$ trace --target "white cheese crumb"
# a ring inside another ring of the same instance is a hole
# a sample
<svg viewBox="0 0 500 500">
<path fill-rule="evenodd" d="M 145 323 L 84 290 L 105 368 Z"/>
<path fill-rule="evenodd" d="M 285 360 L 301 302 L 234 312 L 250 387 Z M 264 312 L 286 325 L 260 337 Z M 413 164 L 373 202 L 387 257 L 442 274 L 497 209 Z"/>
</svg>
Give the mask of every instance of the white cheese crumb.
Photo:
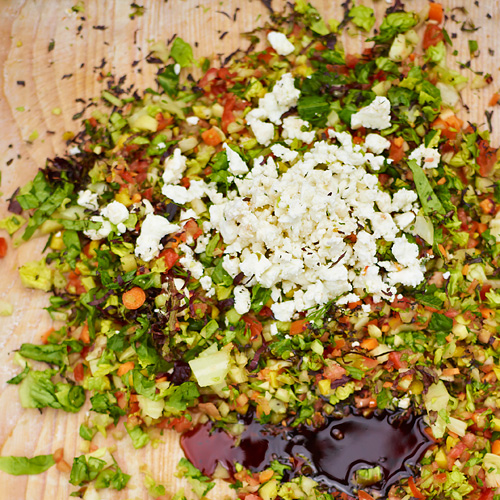
<svg viewBox="0 0 500 500">
<path fill-rule="evenodd" d="M 285 147 L 280 144 L 275 144 L 271 146 L 271 151 L 272 151 L 274 155 L 278 157 L 284 161 L 289 163 L 294 161 L 297 157 L 298 156 L 298 152 L 289 149 Z"/>
<path fill-rule="evenodd" d="M 416 244 L 408 242 L 407 238 L 405 236 L 396 238 L 392 247 L 392 252 L 394 256 L 399 263 L 404 266 L 409 266 L 413 265 L 418 264 L 418 260 L 419 248 Z"/>
<path fill-rule="evenodd" d="M 117 225 L 127 220 L 129 216 L 129 212 L 126 206 L 121 203 L 117 201 L 113 201 L 101 210 L 101 215 L 105 217 L 113 224 Z"/>
<path fill-rule="evenodd" d="M 244 285 L 239 285 L 234 288 L 234 292 L 235 300 L 234 307 L 238 314 L 242 315 L 246 313 L 250 310 L 251 302 L 251 297 L 250 292 Z"/>
<path fill-rule="evenodd" d="M 186 157 L 182 155 L 181 151 L 178 147 L 170 157 L 165 160 L 164 168 L 164 172 L 162 176 L 164 182 L 164 186 L 171 184 L 175 184 L 179 183 L 182 178 L 184 171 L 186 167 Z M 163 190 L 162 188 L 162 193 L 165 194 Z"/>
<path fill-rule="evenodd" d="M 259 120 L 253 120 L 249 121 L 247 118 L 247 121 L 250 125 L 252 131 L 258 143 L 262 145 L 268 146 L 273 138 L 274 136 L 274 124 L 270 123 L 263 122 Z"/>
<path fill-rule="evenodd" d="M 291 140 L 295 138 L 302 141 L 307 144 L 309 144 L 314 140 L 315 136 L 315 131 L 303 131 L 302 128 L 308 129 L 310 126 L 309 122 L 295 116 L 288 116 L 283 121 L 283 136 L 285 139 L 289 139 L 289 141 L 284 141 L 291 144 Z"/>
<path fill-rule="evenodd" d="M 96 210 L 99 208 L 98 199 L 98 195 L 88 189 L 84 190 L 78 191 L 77 205 L 81 206 L 90 210 Z"/>
<path fill-rule="evenodd" d="M 268 41 L 272 47 L 278 54 L 283 56 L 287 56 L 292 53 L 295 49 L 294 45 L 290 42 L 284 34 L 279 32 L 270 32 L 267 36 Z"/>
<path fill-rule="evenodd" d="M 366 135 L 365 142 L 365 147 L 373 153 L 376 154 L 381 154 L 385 150 L 389 148 L 391 144 L 389 140 L 386 139 L 378 134 L 371 133 Z"/>
<path fill-rule="evenodd" d="M 193 252 L 191 248 L 186 244 L 179 245 L 179 250 L 185 254 L 179 260 L 180 263 L 184 268 L 190 272 L 193 277 L 198 280 L 202 277 L 204 270 L 203 265 L 198 261 L 193 259 Z"/>
<path fill-rule="evenodd" d="M 97 222 L 101 223 L 101 227 L 98 229 L 88 229 L 84 230 L 84 234 L 92 240 L 100 240 L 105 238 L 111 233 L 112 229 L 111 223 L 103 218 L 100 214 L 99 216 L 92 216 L 90 219 L 91 222 Z"/>
<path fill-rule="evenodd" d="M 398 407 L 402 409 L 408 409 L 410 405 L 410 399 L 407 397 L 402 397 L 398 402 Z"/>
<path fill-rule="evenodd" d="M 176 75 L 179 75 L 181 70 L 181 67 L 179 63 L 176 63 L 173 68 Z"/>
<path fill-rule="evenodd" d="M 391 121 L 390 110 L 391 112 L 390 102 L 385 96 L 377 96 L 369 105 L 361 109 L 356 113 L 351 116 L 351 128 L 356 129 L 362 127 L 381 130 L 385 129 L 391 126 Z"/>
<path fill-rule="evenodd" d="M 401 228 L 395 223 L 397 216 L 405 216 L 407 225 L 415 218 L 412 212 L 398 213 L 413 209 L 413 203 L 417 198 L 414 192 L 400 189 L 393 197 L 379 190 L 377 177 L 367 172 L 364 167 L 369 163 L 361 147 L 353 144 L 351 134 L 334 132 L 331 136 L 340 142 L 340 146 L 321 141 L 315 143 L 299 160 L 293 154 L 294 164 L 281 176 L 272 156 L 255 158 L 251 171 L 234 181 L 238 191 L 227 198 L 214 201 L 209 209 L 211 226 L 219 231 L 226 247 L 222 265 L 232 278 L 242 272 L 246 278 L 244 285 L 247 289 L 257 283 L 272 290 L 273 312 L 278 320 L 290 321 L 296 313 L 324 304 L 333 299 L 347 302 L 360 299 L 358 295 L 345 295 L 355 289 L 372 294 L 375 301 L 395 297 L 397 283 L 420 282 L 423 278 L 420 260 L 414 246 L 401 233 Z M 395 262 L 377 262 L 377 242 L 380 238 L 394 243 Z M 289 150 L 279 145 L 273 145 L 273 154 L 289 155 Z M 345 238 L 355 233 L 358 239 L 354 245 Z M 284 296 L 292 289 L 296 290 L 289 301 Z"/>
<path fill-rule="evenodd" d="M 165 236 L 179 231 L 180 227 L 178 225 L 169 223 L 165 217 L 158 215 L 148 214 L 144 220 L 141 227 L 141 231 L 136 243 L 135 254 L 138 257 L 147 262 L 151 260 L 158 255 L 159 251 L 164 247 L 160 243 L 161 239 Z"/>
<path fill-rule="evenodd" d="M 147 215 L 150 213 L 154 213 L 154 208 L 151 203 L 147 198 L 143 198 L 142 200 L 142 204 L 143 204 L 145 208 L 144 213 L 145 211 L 145 215 Z"/>
<path fill-rule="evenodd" d="M 186 122 L 191 125 L 197 125 L 199 121 L 199 118 L 196 116 L 191 116 L 186 118 Z"/>
<path fill-rule="evenodd" d="M 297 104 L 300 94 L 300 90 L 296 89 L 294 83 L 294 79 L 291 73 L 285 73 L 275 84 L 272 91 L 267 93 L 264 97 L 259 99 L 259 106 L 249 112 L 246 116 L 246 120 L 260 145 L 269 145 L 274 135 L 274 126 L 269 123 L 265 123 L 266 119 L 277 125 L 281 124 L 281 116 L 291 108 Z"/>
<path fill-rule="evenodd" d="M 228 163 L 228 169 L 232 174 L 236 175 L 240 175 L 244 174 L 248 172 L 248 167 L 238 153 L 231 148 L 224 142 L 223 148 L 226 152 Z"/>
<path fill-rule="evenodd" d="M 418 165 L 425 169 L 437 168 L 439 164 L 441 156 L 438 150 L 431 148 L 427 148 L 423 144 L 411 152 L 408 159 L 415 160 Z"/>
<path fill-rule="evenodd" d="M 276 303 L 271 306 L 271 310 L 272 310 L 275 317 L 278 321 L 291 321 L 294 311 L 295 313 L 294 301 L 287 301 L 280 303 Z"/>
<path fill-rule="evenodd" d="M 200 280 L 200 285 L 202 288 L 203 289 L 207 291 L 211 289 L 212 287 L 212 280 L 210 276 L 203 276 Z"/>
</svg>

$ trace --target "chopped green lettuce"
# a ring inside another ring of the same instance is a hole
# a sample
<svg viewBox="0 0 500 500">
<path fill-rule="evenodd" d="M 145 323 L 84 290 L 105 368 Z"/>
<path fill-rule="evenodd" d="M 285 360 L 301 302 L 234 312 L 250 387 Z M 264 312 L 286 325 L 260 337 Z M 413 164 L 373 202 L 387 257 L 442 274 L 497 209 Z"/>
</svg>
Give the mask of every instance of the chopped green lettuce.
<svg viewBox="0 0 500 500">
<path fill-rule="evenodd" d="M 0 470 L 12 475 L 32 475 L 39 474 L 47 470 L 55 464 L 53 455 L 41 455 L 30 458 L 19 456 L 0 456 Z"/>
</svg>

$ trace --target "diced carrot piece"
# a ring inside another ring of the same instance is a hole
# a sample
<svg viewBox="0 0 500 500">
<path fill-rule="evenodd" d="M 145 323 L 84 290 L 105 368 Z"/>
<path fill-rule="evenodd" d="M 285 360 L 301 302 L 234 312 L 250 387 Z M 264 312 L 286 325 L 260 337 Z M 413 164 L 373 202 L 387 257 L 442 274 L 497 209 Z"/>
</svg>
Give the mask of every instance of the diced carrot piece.
<svg viewBox="0 0 500 500">
<path fill-rule="evenodd" d="M 215 146 L 221 143 L 222 139 L 218 131 L 213 127 L 201 133 L 201 135 L 203 140 L 206 144 L 211 146 Z"/>
<path fill-rule="evenodd" d="M 484 307 L 480 307 L 479 310 L 481 314 L 484 319 L 488 319 L 493 316 L 495 315 L 495 311 L 492 309 Z"/>
<path fill-rule="evenodd" d="M 417 498 L 418 499 L 424 499 L 425 497 L 417 487 L 416 486 L 413 477 L 410 476 L 408 480 L 408 484 L 412 493 L 413 497 Z"/>
<path fill-rule="evenodd" d="M 48 344 L 48 340 L 49 336 L 56 330 L 54 328 L 50 328 L 43 334 L 41 339 L 43 344 Z"/>
<path fill-rule="evenodd" d="M 497 92 L 493 94 L 489 102 L 489 106 L 494 106 L 497 104 L 500 99 L 500 93 Z"/>
<path fill-rule="evenodd" d="M 306 319 L 303 319 L 292 322 L 290 329 L 290 335 L 295 335 L 304 332 L 307 327 L 308 322 Z"/>
<path fill-rule="evenodd" d="M 143 289 L 137 286 L 123 293 L 122 300 L 124 305 L 127 309 L 134 310 L 140 308 L 144 303 L 146 299 L 146 295 Z"/>
<path fill-rule="evenodd" d="M 443 245 L 442 244 L 438 244 L 438 248 L 441 253 L 443 256 L 443 257 L 447 258 L 447 252 Z"/>
<path fill-rule="evenodd" d="M 493 201 L 491 199 L 487 198 L 483 200 L 479 203 L 479 204 L 484 214 L 492 214 L 495 209 L 495 205 Z"/>
<path fill-rule="evenodd" d="M 91 342 L 90 341 L 89 331 L 87 323 L 85 323 L 80 334 L 80 339 L 83 343 L 87 344 Z"/>
<path fill-rule="evenodd" d="M 259 481 L 260 483 L 264 483 L 268 481 L 272 478 L 274 474 L 273 470 L 269 469 L 267 469 L 259 473 Z"/>
<path fill-rule="evenodd" d="M 488 229 L 488 225 L 485 223 L 478 223 L 477 227 L 477 231 L 480 235 Z"/>
<path fill-rule="evenodd" d="M 491 450 L 493 454 L 500 455 L 500 439 L 496 439 L 492 444 L 492 446 Z"/>
<path fill-rule="evenodd" d="M 117 375 L 120 377 L 133 369 L 135 365 L 134 362 L 130 361 L 120 365 L 117 371 Z"/>
<path fill-rule="evenodd" d="M 60 471 L 58 472 L 69 473 L 72 469 L 72 467 L 64 460 L 60 460 L 60 461 L 56 463 L 56 468 Z"/>
<path fill-rule="evenodd" d="M 397 137 L 391 141 L 391 144 L 389 152 L 389 158 L 393 160 L 396 163 L 400 161 L 401 161 L 404 156 L 404 139 L 401 137 Z"/>
<path fill-rule="evenodd" d="M 358 492 L 358 499 L 361 500 L 374 500 L 374 498 L 369 494 L 364 491 L 360 490 Z"/>
<path fill-rule="evenodd" d="M 376 338 L 366 338 L 361 342 L 361 346 L 363 349 L 370 350 L 375 349 L 379 344 Z"/>
<path fill-rule="evenodd" d="M 54 461 L 57 463 L 63 459 L 64 455 L 64 449 L 62 448 L 58 448 L 53 454 Z"/>
<path fill-rule="evenodd" d="M 433 20 L 439 23 L 443 22 L 443 7 L 441 4 L 437 3 L 430 3 L 429 6 L 429 11 L 428 18 L 429 20 Z"/>
</svg>

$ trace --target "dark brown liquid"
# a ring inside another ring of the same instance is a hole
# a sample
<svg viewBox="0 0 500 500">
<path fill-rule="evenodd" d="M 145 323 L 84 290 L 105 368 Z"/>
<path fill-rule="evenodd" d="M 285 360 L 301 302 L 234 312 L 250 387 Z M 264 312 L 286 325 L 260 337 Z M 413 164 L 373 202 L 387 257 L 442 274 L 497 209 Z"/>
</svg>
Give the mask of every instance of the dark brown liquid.
<svg viewBox="0 0 500 500">
<path fill-rule="evenodd" d="M 372 486 L 373 490 L 385 494 L 392 485 L 411 474 L 409 467 L 417 465 L 422 455 L 431 443 L 425 431 L 421 417 L 399 413 L 378 412 L 367 418 L 352 412 L 340 419 L 329 418 L 323 428 L 317 429 L 305 427 L 290 429 L 263 425 L 251 420 L 241 436 L 239 445 L 235 447 L 235 439 L 220 429 L 211 429 L 211 425 L 202 425 L 182 435 L 181 444 L 187 458 L 206 475 L 211 476 L 219 462 L 233 474 L 235 461 L 254 472 L 263 470 L 275 459 L 291 467 L 287 480 L 299 474 L 307 474 L 331 490 L 342 491 L 351 494 L 356 487 L 353 481 L 355 470 L 380 466 L 382 470 L 382 481 Z"/>
</svg>

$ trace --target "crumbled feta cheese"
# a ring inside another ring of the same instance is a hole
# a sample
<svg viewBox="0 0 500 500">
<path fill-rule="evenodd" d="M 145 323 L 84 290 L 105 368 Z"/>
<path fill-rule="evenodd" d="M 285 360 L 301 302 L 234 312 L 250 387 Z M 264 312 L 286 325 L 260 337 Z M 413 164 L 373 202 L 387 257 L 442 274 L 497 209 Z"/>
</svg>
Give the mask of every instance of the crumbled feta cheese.
<svg viewBox="0 0 500 500">
<path fill-rule="evenodd" d="M 356 129 L 362 127 L 381 130 L 385 129 L 391 126 L 391 118 L 390 113 L 391 111 L 390 102 L 385 96 L 377 96 L 367 107 L 362 108 L 351 116 L 351 128 Z"/>
<path fill-rule="evenodd" d="M 81 151 L 78 146 L 72 146 L 68 151 L 69 154 L 72 155 L 76 155 L 80 153 L 81 153 Z"/>
<path fill-rule="evenodd" d="M 242 315 L 246 313 L 250 310 L 251 302 L 251 297 L 250 292 L 244 285 L 239 285 L 234 288 L 234 294 L 235 300 L 234 305 L 235 309 L 238 314 Z"/>
<path fill-rule="evenodd" d="M 176 75 L 179 75 L 181 70 L 181 67 L 179 63 L 176 63 L 173 68 Z"/>
<path fill-rule="evenodd" d="M 287 56 L 292 53 L 295 49 L 294 45 L 291 43 L 283 33 L 273 31 L 268 33 L 267 38 L 269 42 L 272 47 L 279 55 L 283 56 Z"/>
<path fill-rule="evenodd" d="M 196 279 L 200 279 L 204 272 L 204 268 L 202 264 L 198 261 L 193 259 L 193 252 L 191 248 L 186 244 L 179 245 L 179 250 L 185 254 L 179 259 L 179 263 L 188 271 L 190 272 L 192 276 Z"/>
<path fill-rule="evenodd" d="M 259 107 L 252 110 L 246 115 L 246 121 L 250 126 L 258 142 L 264 145 L 268 145 L 274 136 L 274 126 L 269 123 L 264 123 L 266 119 L 277 125 L 281 124 L 281 116 L 291 108 L 296 106 L 301 91 L 295 88 L 293 76 L 289 73 L 285 73 L 275 84 L 272 91 L 267 93 L 264 97 L 259 99 Z"/>
<path fill-rule="evenodd" d="M 400 270 L 389 272 L 387 276 L 389 284 L 393 285 L 400 284 L 406 286 L 415 287 L 423 281 L 424 275 L 422 269 L 418 266 L 412 266 L 414 267 L 404 268 Z"/>
<path fill-rule="evenodd" d="M 222 266 L 225 271 L 233 278 L 240 272 L 239 270 L 239 266 L 240 262 L 238 258 L 231 259 L 229 255 L 225 255 L 223 258 Z"/>
<path fill-rule="evenodd" d="M 308 129 L 310 126 L 309 122 L 305 121 L 298 117 L 294 116 L 288 116 L 283 121 L 283 138 L 288 139 L 287 143 L 293 139 L 297 139 L 302 141 L 307 144 L 311 143 L 315 137 L 315 131 L 303 131 L 302 128 Z"/>
<path fill-rule="evenodd" d="M 258 120 L 249 120 L 247 117 L 247 121 L 250 125 L 252 131 L 258 143 L 265 146 L 269 145 L 274 136 L 274 126 L 272 123 L 268 123 Z"/>
<path fill-rule="evenodd" d="M 135 254 L 138 257 L 147 262 L 151 260 L 158 255 L 159 252 L 163 247 L 160 242 L 164 236 L 180 231 L 180 227 L 178 225 L 169 223 L 165 217 L 158 215 L 148 214 L 142 223 L 141 231 L 136 243 Z"/>
<path fill-rule="evenodd" d="M 415 220 L 415 214 L 412 212 L 405 212 L 400 214 L 396 214 L 394 217 L 396 224 L 399 228 L 399 229 L 404 230 Z"/>
<path fill-rule="evenodd" d="M 365 142 L 365 147 L 373 153 L 376 154 L 381 154 L 385 150 L 389 148 L 391 144 L 389 140 L 386 139 L 378 134 L 371 133 L 366 135 Z"/>
<path fill-rule="evenodd" d="M 193 209 L 189 209 L 187 210 L 182 210 L 180 216 L 179 215 L 179 220 L 185 222 L 182 224 L 182 228 L 190 219 L 194 219 L 194 220 L 198 219 L 198 215 L 196 213 Z"/>
<path fill-rule="evenodd" d="M 343 305 L 351 303 L 354 303 L 360 300 L 360 298 L 357 294 L 353 293 L 349 293 L 336 301 L 336 305 Z"/>
<path fill-rule="evenodd" d="M 98 199 L 98 194 L 93 192 L 88 189 L 82 190 L 78 192 L 77 204 L 83 207 L 94 211 L 99 208 Z"/>
<path fill-rule="evenodd" d="M 199 118 L 196 116 L 191 116 L 186 118 L 186 122 L 191 125 L 197 125 L 199 121 Z"/>
<path fill-rule="evenodd" d="M 96 222 L 101 223 L 101 227 L 98 229 L 88 229 L 84 230 L 84 234 L 92 240 L 100 240 L 105 238 L 111 233 L 112 229 L 111 223 L 103 218 L 104 217 L 100 216 L 92 216 L 90 219 L 91 222 Z"/>
<path fill-rule="evenodd" d="M 244 174 L 248 172 L 248 167 L 238 153 L 231 148 L 224 142 L 223 148 L 226 152 L 228 163 L 228 171 L 235 175 L 240 175 Z"/>
<path fill-rule="evenodd" d="M 402 409 L 408 409 L 410 405 L 410 398 L 405 396 L 398 401 L 398 407 Z"/>
<path fill-rule="evenodd" d="M 232 278 L 242 272 L 246 278 L 244 288 L 259 284 L 273 291 L 273 312 L 278 320 L 289 321 L 296 313 L 324 304 L 333 299 L 350 301 L 348 293 L 355 288 L 372 294 L 376 301 L 386 298 L 391 301 L 396 292 L 395 284 L 422 281 L 420 261 L 413 245 L 404 236 L 395 221 L 402 210 L 413 209 L 413 203 L 417 198 L 413 191 L 399 190 L 393 197 L 379 189 L 378 178 L 364 169 L 369 162 L 361 147 L 353 144 L 351 134 L 332 132 L 331 137 L 339 141 L 340 145 L 330 144 L 324 141 L 316 142 L 300 159 L 292 155 L 294 163 L 284 174 L 279 175 L 276 163 L 271 156 L 254 158 L 253 167 L 247 174 L 234 180 L 238 191 L 213 202 L 209 209 L 211 225 L 220 233 L 226 247 L 222 265 Z M 396 262 L 377 262 L 377 240 L 382 238 L 388 242 L 394 242 Z M 278 144 L 272 147 L 273 154 L 287 156 L 290 151 Z M 296 289 L 290 301 L 284 297 L 291 289 Z M 350 235 L 357 235 L 354 245 L 346 238 Z M 415 216 L 410 211 L 406 219 L 409 224 Z M 400 256 L 400 249 L 408 252 Z"/>
<path fill-rule="evenodd" d="M 406 236 L 395 238 L 392 248 L 392 252 L 394 256 L 399 263 L 404 266 L 410 266 L 418 263 L 418 258 L 419 250 L 418 245 L 408 242 Z"/>
<path fill-rule="evenodd" d="M 145 208 L 145 215 L 147 215 L 151 213 L 154 213 L 154 208 L 151 203 L 147 198 L 143 198 L 142 201 L 143 204 Z"/>
<path fill-rule="evenodd" d="M 295 309 L 294 305 L 294 301 L 288 301 L 280 303 L 276 303 L 271 306 L 271 309 L 275 317 L 279 321 L 291 321 Z"/>
<path fill-rule="evenodd" d="M 300 90 L 295 87 L 294 78 L 291 73 L 285 73 L 275 84 L 273 88 L 272 93 L 279 107 L 279 111 L 283 114 L 291 108 L 297 105 L 298 99 L 300 95 Z M 276 121 L 276 125 L 281 122 Z M 271 121 L 274 121 L 270 118 Z"/>
<path fill-rule="evenodd" d="M 210 198 L 212 194 L 212 188 L 201 180 L 191 180 L 189 188 L 178 185 L 164 185 L 162 189 L 162 194 L 176 203 L 183 205 L 196 199 L 200 199 L 208 195 Z M 218 200 L 220 197 L 215 197 L 210 201 Z M 220 198 L 223 198 L 221 194 Z"/>
<path fill-rule="evenodd" d="M 278 157 L 284 161 L 289 163 L 294 161 L 297 157 L 298 156 L 298 152 L 289 149 L 285 147 L 280 144 L 275 144 L 271 146 L 271 150 L 274 155 Z"/>
<path fill-rule="evenodd" d="M 200 278 L 200 285 L 202 288 L 203 289 L 207 291 L 211 289 L 212 287 L 212 280 L 210 276 L 202 276 L 204 277 Z"/>
<path fill-rule="evenodd" d="M 398 191 L 393 195 L 391 207 L 393 211 L 409 211 L 413 208 L 412 204 L 419 198 L 416 192 L 403 188 Z"/>
<path fill-rule="evenodd" d="M 445 271 L 447 272 L 443 273 L 443 278 L 446 280 L 450 278 L 451 274 L 449 271 Z"/>
<path fill-rule="evenodd" d="M 162 178 L 164 183 L 164 187 L 170 184 L 175 184 L 179 183 L 182 178 L 183 174 L 186 167 L 186 157 L 182 155 L 181 151 L 178 147 L 170 157 L 165 160 L 164 168 L 164 172 Z M 163 190 L 162 188 L 162 193 L 165 194 Z"/>
<path fill-rule="evenodd" d="M 441 156 L 438 150 L 433 148 L 427 148 L 422 143 L 419 147 L 412 151 L 408 158 L 411 160 L 416 160 L 417 164 L 425 169 L 437 168 L 439 164 Z"/>
<path fill-rule="evenodd" d="M 210 236 L 211 235 L 207 234 L 206 235 L 202 235 L 197 238 L 196 242 L 195 253 L 199 254 L 204 252 L 210 240 Z"/>
<path fill-rule="evenodd" d="M 190 293 L 185 280 L 181 278 L 173 278 L 173 283 L 175 287 L 178 292 L 184 293 L 186 299 L 188 304 L 190 297 Z"/>
<path fill-rule="evenodd" d="M 109 220 L 113 224 L 117 225 L 126 221 L 129 216 L 129 212 L 126 206 L 121 203 L 117 201 L 113 201 L 101 210 L 101 215 Z"/>
</svg>

